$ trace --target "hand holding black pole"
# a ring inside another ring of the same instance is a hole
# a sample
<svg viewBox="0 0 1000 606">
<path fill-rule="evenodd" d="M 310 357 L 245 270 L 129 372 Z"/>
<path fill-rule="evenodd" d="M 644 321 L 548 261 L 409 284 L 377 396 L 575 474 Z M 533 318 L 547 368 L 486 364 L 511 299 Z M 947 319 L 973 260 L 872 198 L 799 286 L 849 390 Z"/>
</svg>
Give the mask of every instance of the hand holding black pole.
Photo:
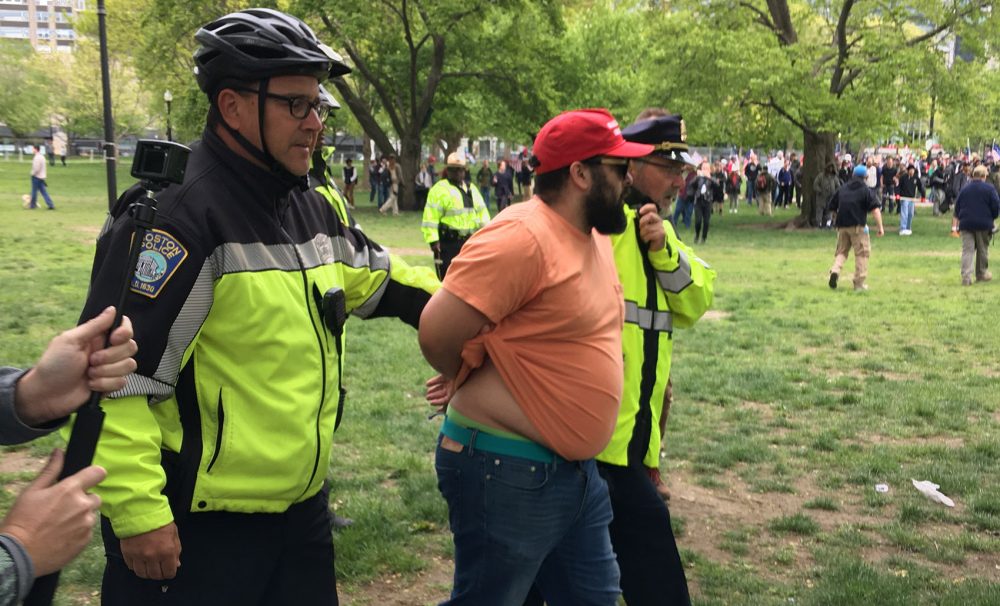
<svg viewBox="0 0 1000 606">
<path fill-rule="evenodd" d="M 110 346 L 111 335 L 121 324 L 128 294 L 131 288 L 139 256 L 144 247 L 146 236 L 154 226 L 156 214 L 155 194 L 171 183 L 181 183 L 190 149 L 180 144 L 157 141 L 139 140 L 131 173 L 142 180 L 141 184 L 147 193 L 146 197 L 132 204 L 127 211 L 133 222 L 133 231 L 128 254 L 128 261 L 124 267 L 119 286 L 115 318 L 105 337 L 105 347 Z M 100 405 L 103 393 L 92 391 L 88 402 L 78 409 L 68 443 L 63 466 L 58 480 L 65 479 L 92 464 L 106 413 Z M 59 571 L 37 578 L 24 602 L 24 606 L 48 606 L 52 604 L 58 583 Z"/>
</svg>

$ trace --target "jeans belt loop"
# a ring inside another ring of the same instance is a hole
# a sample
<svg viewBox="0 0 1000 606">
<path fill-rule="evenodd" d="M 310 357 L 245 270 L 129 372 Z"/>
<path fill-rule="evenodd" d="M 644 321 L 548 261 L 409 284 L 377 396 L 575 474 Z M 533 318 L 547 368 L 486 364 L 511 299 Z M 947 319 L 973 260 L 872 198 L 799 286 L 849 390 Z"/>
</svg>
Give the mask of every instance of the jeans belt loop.
<svg viewBox="0 0 1000 606">
<path fill-rule="evenodd" d="M 475 452 L 475 444 L 479 433 L 479 429 L 472 429 L 468 446 L 467 452 L 469 457 L 474 456 Z"/>
</svg>

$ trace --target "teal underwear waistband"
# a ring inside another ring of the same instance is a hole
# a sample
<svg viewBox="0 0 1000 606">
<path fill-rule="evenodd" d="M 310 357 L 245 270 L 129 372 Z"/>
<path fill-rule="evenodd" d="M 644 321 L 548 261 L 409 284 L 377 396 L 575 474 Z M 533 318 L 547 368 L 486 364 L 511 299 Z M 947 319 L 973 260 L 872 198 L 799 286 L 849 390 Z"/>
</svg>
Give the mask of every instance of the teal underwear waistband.
<svg viewBox="0 0 1000 606">
<path fill-rule="evenodd" d="M 550 463 L 561 457 L 545 447 L 533 442 L 512 439 L 494 435 L 475 429 L 469 429 L 458 424 L 450 418 L 446 417 L 441 429 L 442 434 L 471 449 L 478 449 L 488 452 L 527 459 L 545 463 Z"/>
</svg>

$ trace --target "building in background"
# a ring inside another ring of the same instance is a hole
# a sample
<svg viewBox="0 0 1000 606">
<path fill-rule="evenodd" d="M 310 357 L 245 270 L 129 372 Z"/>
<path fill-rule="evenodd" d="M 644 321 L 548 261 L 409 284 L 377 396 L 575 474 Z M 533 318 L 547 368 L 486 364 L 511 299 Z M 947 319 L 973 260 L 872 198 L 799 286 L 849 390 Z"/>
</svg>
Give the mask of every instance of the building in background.
<svg viewBox="0 0 1000 606">
<path fill-rule="evenodd" d="M 28 40 L 38 52 L 65 52 L 73 49 L 76 35 L 73 28 L 73 20 L 77 13 L 86 9 L 86 0 L 0 0 L 0 38 Z"/>
</svg>

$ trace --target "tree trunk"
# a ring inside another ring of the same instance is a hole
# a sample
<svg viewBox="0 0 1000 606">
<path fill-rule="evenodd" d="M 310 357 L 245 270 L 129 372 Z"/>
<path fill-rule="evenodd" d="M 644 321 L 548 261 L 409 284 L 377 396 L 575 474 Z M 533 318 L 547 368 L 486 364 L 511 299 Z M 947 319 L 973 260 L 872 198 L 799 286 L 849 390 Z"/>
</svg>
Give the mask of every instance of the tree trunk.
<svg viewBox="0 0 1000 606">
<path fill-rule="evenodd" d="M 793 222 L 795 226 L 800 227 L 812 226 L 817 228 L 816 212 L 817 204 L 824 204 L 826 201 L 817 201 L 813 187 L 816 176 L 820 174 L 827 163 L 832 162 L 836 165 L 834 150 L 836 139 L 836 133 L 828 132 L 815 132 L 803 130 L 803 138 L 804 142 L 803 151 L 804 158 L 802 169 L 803 203 L 800 215 Z"/>
<path fill-rule="evenodd" d="M 362 131 L 361 142 L 362 140 L 363 165 L 359 168 L 361 172 L 357 175 L 359 184 L 367 182 L 371 160 L 371 140 L 366 132 Z"/>
<path fill-rule="evenodd" d="M 421 157 L 421 141 L 419 133 L 407 133 L 400 139 L 400 154 L 399 161 L 402 173 L 402 182 L 400 186 L 400 194 L 399 205 L 402 210 L 416 210 L 415 180 L 418 173 Z"/>
<path fill-rule="evenodd" d="M 447 146 L 446 154 L 456 153 L 459 149 L 461 144 L 462 134 L 460 133 L 447 133 L 442 136 Z M 442 159 L 446 161 L 446 158 Z"/>
</svg>

